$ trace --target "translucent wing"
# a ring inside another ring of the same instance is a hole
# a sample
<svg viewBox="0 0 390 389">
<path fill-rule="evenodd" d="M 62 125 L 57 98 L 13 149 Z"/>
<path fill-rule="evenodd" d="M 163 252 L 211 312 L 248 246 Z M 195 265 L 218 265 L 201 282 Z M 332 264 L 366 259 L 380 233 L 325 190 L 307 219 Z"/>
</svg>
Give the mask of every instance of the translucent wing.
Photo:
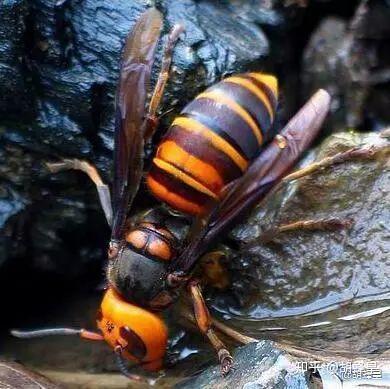
<svg viewBox="0 0 390 389">
<path fill-rule="evenodd" d="M 152 8 L 141 15 L 134 28 L 129 34 L 123 51 L 118 89 L 117 91 L 115 135 L 114 165 L 113 205 L 114 215 L 111 240 L 121 240 L 128 210 L 138 190 L 143 171 L 143 154 L 144 142 L 142 128 L 145 112 L 145 103 L 150 81 L 150 76 L 155 52 L 162 26 L 162 18 L 160 12 Z"/>
</svg>

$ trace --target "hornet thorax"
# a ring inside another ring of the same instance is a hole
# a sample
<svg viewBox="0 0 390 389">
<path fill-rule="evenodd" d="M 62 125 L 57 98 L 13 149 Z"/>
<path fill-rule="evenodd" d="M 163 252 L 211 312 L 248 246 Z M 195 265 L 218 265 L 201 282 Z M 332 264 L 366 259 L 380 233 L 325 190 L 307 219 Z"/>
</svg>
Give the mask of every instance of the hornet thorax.
<svg viewBox="0 0 390 389">
<path fill-rule="evenodd" d="M 136 223 L 134 227 L 126 232 L 124 241 L 119 246 L 116 255 L 109 260 L 107 271 L 107 277 L 110 285 L 128 301 L 153 310 L 163 310 L 174 302 L 178 294 L 178 290 L 169 287 L 167 283 L 167 277 L 169 273 L 169 267 L 178 250 L 178 239 L 165 224 L 161 217 L 157 218 L 154 210 L 152 219 L 149 215 Z"/>
</svg>

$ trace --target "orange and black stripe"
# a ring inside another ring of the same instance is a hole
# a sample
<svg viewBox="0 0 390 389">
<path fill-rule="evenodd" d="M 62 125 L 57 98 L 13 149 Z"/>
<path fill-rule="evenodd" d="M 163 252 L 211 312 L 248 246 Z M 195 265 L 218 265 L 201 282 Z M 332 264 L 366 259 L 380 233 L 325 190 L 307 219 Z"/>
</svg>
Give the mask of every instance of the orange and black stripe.
<svg viewBox="0 0 390 389">
<path fill-rule="evenodd" d="M 176 118 L 159 146 L 147 179 L 148 186 L 156 197 L 182 212 L 192 214 L 198 214 L 204 211 L 206 205 L 211 201 L 218 201 L 222 188 L 245 172 L 250 163 L 259 153 L 263 144 L 272 137 L 271 127 L 275 115 L 277 103 L 277 81 L 275 77 L 259 73 L 247 73 L 230 77 L 218 83 L 199 95 L 183 109 L 182 113 Z"/>
</svg>

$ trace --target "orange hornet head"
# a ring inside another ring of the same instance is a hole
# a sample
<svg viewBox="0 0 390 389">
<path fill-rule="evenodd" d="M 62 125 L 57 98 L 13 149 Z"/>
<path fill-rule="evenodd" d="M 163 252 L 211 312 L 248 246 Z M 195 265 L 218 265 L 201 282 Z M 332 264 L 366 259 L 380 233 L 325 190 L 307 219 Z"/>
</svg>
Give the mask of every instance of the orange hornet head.
<svg viewBox="0 0 390 389">
<path fill-rule="evenodd" d="M 122 356 L 127 359 L 140 364 L 147 370 L 154 371 L 161 369 L 164 355 L 165 355 L 168 335 L 166 326 L 162 319 L 157 315 L 147 310 L 132 304 L 126 301 L 116 292 L 110 287 L 105 294 L 98 314 L 97 321 L 98 328 L 102 331 L 104 338 L 109 345 L 115 349 L 119 347 L 122 351 Z"/>
</svg>

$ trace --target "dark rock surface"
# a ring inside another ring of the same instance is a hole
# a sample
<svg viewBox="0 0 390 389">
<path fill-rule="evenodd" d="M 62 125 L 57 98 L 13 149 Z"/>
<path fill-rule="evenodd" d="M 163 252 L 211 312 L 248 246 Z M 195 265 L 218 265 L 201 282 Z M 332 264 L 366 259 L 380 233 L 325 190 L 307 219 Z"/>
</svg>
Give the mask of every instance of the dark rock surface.
<svg viewBox="0 0 390 389">
<path fill-rule="evenodd" d="M 389 47 L 390 31 L 387 23 L 382 22 L 390 19 L 390 7 L 388 3 L 381 1 L 362 1 L 350 20 L 332 16 L 323 19 L 310 38 L 304 53 L 302 78 L 306 97 L 310 95 L 312 90 L 318 88 L 325 88 L 332 95 L 332 113 L 328 126 L 333 132 L 342 131 L 347 127 L 352 128 L 362 127 L 368 125 L 377 130 L 390 120 L 389 112 L 385 108 L 389 103 L 388 87 L 390 80 L 390 64 Z"/>
<path fill-rule="evenodd" d="M 25 23 L 28 13 L 27 1 L 22 0 L 11 0 L 1 2 L 0 27 L 0 88 L 1 92 L 0 101 L 0 111 L 1 117 L 11 117 L 20 113 L 30 116 L 32 109 L 29 99 L 30 90 L 28 88 L 27 83 L 28 75 L 25 68 L 25 43 L 24 38 L 25 32 Z"/>
<path fill-rule="evenodd" d="M 310 387 L 308 374 L 299 371 L 296 367 L 296 363 L 294 359 L 284 352 L 276 347 L 273 342 L 267 341 L 261 341 L 236 349 L 233 355 L 235 362 L 235 368 L 226 377 L 222 377 L 218 366 L 211 367 L 198 376 L 191 378 L 187 381 L 178 383 L 175 387 L 187 389 L 194 388 L 214 389 L 231 388 L 253 388 L 264 389 L 268 388 L 281 389 L 285 388 L 292 389 L 305 389 Z"/>
</svg>

